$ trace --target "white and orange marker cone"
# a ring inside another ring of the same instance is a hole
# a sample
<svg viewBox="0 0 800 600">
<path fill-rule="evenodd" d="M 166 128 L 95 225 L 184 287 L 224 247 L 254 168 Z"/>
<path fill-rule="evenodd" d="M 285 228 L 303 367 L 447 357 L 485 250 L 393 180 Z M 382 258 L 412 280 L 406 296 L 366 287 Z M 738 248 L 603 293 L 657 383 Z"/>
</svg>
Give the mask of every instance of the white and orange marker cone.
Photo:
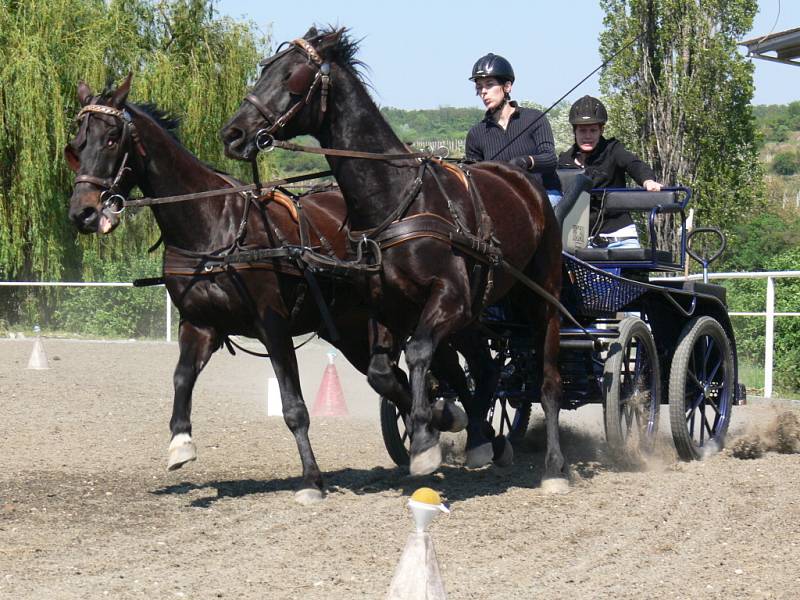
<svg viewBox="0 0 800 600">
<path fill-rule="evenodd" d="M 47 358 L 41 340 L 39 326 L 34 326 L 34 332 L 36 333 L 36 337 L 32 351 L 28 362 L 27 369 L 38 370 L 44 370 L 49 369 L 48 359 Z"/>
<path fill-rule="evenodd" d="M 387 595 L 387 600 L 446 600 L 446 592 L 440 573 L 432 539 L 426 529 L 435 516 L 442 512 L 449 513 L 449 509 L 442 501 L 439 494 L 431 488 L 424 487 L 416 490 L 407 504 L 414 519 L 416 532 L 410 534 L 397 567 Z"/>
<path fill-rule="evenodd" d="M 338 375 L 334 362 L 335 353 L 329 351 L 328 356 L 329 361 L 324 372 L 323 376 L 311 413 L 311 417 L 347 416 L 349 415 L 340 381 Z"/>
</svg>

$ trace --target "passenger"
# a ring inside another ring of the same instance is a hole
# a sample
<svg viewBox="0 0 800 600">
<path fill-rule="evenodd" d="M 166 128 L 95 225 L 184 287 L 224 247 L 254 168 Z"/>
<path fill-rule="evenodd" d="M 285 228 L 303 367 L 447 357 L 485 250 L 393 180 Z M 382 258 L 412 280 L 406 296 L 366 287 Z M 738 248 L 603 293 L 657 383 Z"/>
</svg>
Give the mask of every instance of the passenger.
<svg viewBox="0 0 800 600">
<path fill-rule="evenodd" d="M 529 177 L 535 179 L 545 187 L 551 204 L 555 206 L 562 196 L 560 182 L 556 174 L 557 160 L 553 135 L 548 119 L 538 110 L 520 107 L 509 97 L 515 78 L 511 63 L 501 56 L 490 53 L 476 60 L 469 79 L 475 83 L 475 90 L 486 108 L 485 118 L 470 129 L 467 135 L 465 153 L 467 159 L 478 161 L 489 160 L 507 161 L 524 170 Z"/>
<path fill-rule="evenodd" d="M 558 168 L 584 168 L 587 176 L 592 179 L 594 188 L 626 188 L 626 173 L 647 191 L 660 191 L 662 186 L 655 179 L 655 174 L 650 166 L 624 147 L 622 143 L 614 138 L 606 139 L 602 134 L 608 115 L 605 107 L 600 100 L 587 95 L 576 101 L 570 109 L 569 120 L 573 127 L 575 142 L 571 148 L 559 155 Z M 640 248 L 636 228 L 628 212 L 606 213 L 600 216 L 601 197 L 592 196 L 590 230 L 596 245 L 612 248 Z"/>
</svg>

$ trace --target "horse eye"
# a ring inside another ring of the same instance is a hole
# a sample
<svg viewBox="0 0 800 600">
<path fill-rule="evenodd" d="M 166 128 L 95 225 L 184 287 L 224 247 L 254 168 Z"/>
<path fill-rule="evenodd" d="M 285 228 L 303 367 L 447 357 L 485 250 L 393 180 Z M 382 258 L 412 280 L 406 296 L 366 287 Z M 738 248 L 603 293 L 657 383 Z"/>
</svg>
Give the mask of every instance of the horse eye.
<svg viewBox="0 0 800 600">
<path fill-rule="evenodd" d="M 112 147 L 116 145 L 118 141 L 117 139 L 111 138 L 107 141 L 107 146 L 110 147 Z"/>
</svg>

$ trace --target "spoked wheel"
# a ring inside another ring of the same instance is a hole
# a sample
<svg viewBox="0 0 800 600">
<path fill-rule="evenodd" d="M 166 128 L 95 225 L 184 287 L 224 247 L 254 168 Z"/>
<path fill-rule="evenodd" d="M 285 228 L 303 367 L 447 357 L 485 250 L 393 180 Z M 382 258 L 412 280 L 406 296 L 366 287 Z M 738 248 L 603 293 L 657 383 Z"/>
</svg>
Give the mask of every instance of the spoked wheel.
<svg viewBox="0 0 800 600">
<path fill-rule="evenodd" d="M 504 398 L 496 398 L 494 404 L 490 410 L 487 417 L 487 422 L 491 424 L 496 435 L 505 435 L 508 440 L 513 443 L 522 440 L 526 432 L 530 418 L 532 404 L 530 400 L 511 400 Z"/>
<path fill-rule="evenodd" d="M 698 460 L 707 452 L 722 449 L 730 422 L 734 392 L 734 365 L 730 341 L 721 325 L 712 317 L 704 316 L 693 319 L 684 329 L 672 361 L 669 386 L 670 419 L 673 438 L 679 457 L 684 460 Z"/>
<path fill-rule="evenodd" d="M 380 419 L 382 435 L 386 449 L 395 464 L 402 467 L 410 465 L 410 450 L 411 440 L 410 433 L 406 427 L 405 415 L 399 411 L 394 403 L 384 397 L 380 397 Z"/>
<path fill-rule="evenodd" d="M 612 451 L 623 454 L 649 452 L 653 449 L 658 426 L 658 417 L 661 398 L 661 384 L 659 363 L 655 344 L 652 334 L 644 322 L 636 317 L 627 317 L 620 322 L 618 339 L 611 345 L 604 367 L 604 410 L 606 437 Z"/>
</svg>

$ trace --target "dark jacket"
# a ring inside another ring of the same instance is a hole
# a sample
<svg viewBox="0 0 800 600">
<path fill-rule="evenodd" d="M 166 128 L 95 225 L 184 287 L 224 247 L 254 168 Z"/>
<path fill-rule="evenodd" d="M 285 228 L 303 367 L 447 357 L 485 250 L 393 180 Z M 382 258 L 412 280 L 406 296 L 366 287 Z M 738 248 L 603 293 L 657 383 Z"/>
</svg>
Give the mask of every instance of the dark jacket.
<svg viewBox="0 0 800 600">
<path fill-rule="evenodd" d="M 510 161 L 518 157 L 532 156 L 534 160 L 533 168 L 527 174 L 542 183 L 547 190 L 561 190 L 560 183 L 555 171 L 557 162 L 553 134 L 547 118 L 538 110 L 520 107 L 513 101 L 509 103 L 516 109 L 509 120 L 506 130 L 502 129 L 487 111 L 485 118 L 471 128 L 467 135 L 465 147 L 466 159 L 480 161 L 489 160 Z"/>
<path fill-rule="evenodd" d="M 614 138 L 608 139 L 601 136 L 598 145 L 586 161 L 585 174 L 592 179 L 594 188 L 619 188 L 626 187 L 626 173 L 641 186 L 647 179 L 655 180 L 655 175 L 650 166 L 625 148 L 623 144 Z M 598 233 L 610 233 L 633 223 L 629 213 L 625 212 L 613 213 L 606 212 Z M 579 168 L 575 163 L 575 159 L 579 152 L 577 145 L 573 144 L 571 148 L 559 155 L 558 168 Z M 590 230 L 594 230 L 600 207 L 601 197 L 597 195 L 592 195 Z"/>
</svg>

